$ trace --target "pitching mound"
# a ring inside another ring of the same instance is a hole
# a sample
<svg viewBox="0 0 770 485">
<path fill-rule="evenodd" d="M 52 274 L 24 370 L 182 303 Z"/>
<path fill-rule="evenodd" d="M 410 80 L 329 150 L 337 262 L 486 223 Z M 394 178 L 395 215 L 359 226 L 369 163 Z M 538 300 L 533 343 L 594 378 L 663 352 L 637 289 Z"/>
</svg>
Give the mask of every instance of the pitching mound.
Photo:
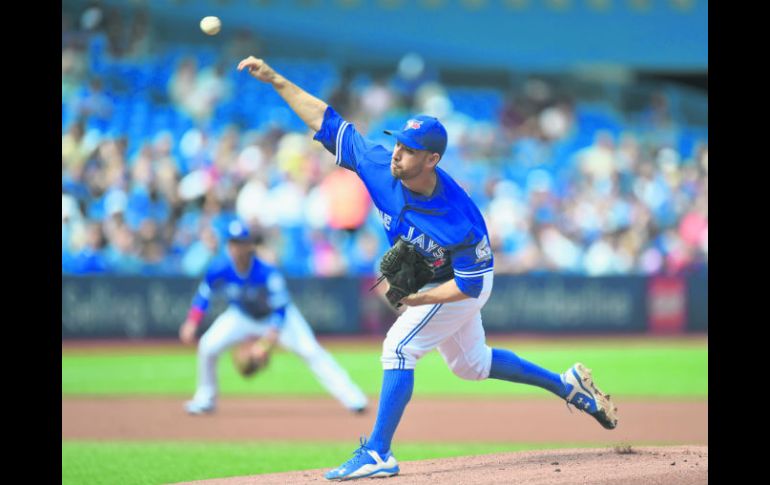
<svg viewBox="0 0 770 485">
<path fill-rule="evenodd" d="M 368 478 L 353 483 L 402 484 L 451 484 L 474 485 L 488 484 L 565 485 L 585 484 L 664 485 L 704 485 L 708 483 L 708 446 L 673 446 L 606 449 L 575 449 L 504 453 L 476 456 L 425 460 L 400 463 L 401 473 L 397 476 L 372 482 Z M 328 468 L 303 471 L 187 482 L 199 485 L 243 485 L 252 484 L 269 485 L 330 483 L 322 477 Z"/>
</svg>

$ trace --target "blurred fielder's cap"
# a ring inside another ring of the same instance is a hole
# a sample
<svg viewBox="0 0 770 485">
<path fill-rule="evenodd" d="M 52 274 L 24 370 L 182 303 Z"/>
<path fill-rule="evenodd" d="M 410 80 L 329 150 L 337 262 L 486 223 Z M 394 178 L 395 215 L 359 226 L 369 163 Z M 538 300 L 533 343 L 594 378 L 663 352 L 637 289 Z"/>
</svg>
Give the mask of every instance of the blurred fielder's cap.
<svg viewBox="0 0 770 485">
<path fill-rule="evenodd" d="M 228 241 L 237 241 L 252 242 L 252 236 L 249 231 L 245 224 L 238 220 L 233 220 L 228 224 L 227 233 L 226 237 Z"/>
<path fill-rule="evenodd" d="M 404 145 L 411 148 L 419 150 L 426 150 L 432 153 L 437 153 L 443 157 L 447 144 L 447 133 L 445 128 L 437 118 L 425 115 L 420 115 L 409 119 L 402 130 L 385 130 L 384 133 L 393 136 Z"/>
</svg>

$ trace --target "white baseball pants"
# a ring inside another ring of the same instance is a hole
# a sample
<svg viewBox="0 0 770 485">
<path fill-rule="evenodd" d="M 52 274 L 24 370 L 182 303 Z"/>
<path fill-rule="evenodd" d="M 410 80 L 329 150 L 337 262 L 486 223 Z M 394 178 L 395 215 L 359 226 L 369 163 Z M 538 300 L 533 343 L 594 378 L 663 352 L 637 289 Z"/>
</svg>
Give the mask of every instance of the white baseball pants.
<svg viewBox="0 0 770 485">
<path fill-rule="evenodd" d="M 492 352 L 486 341 L 480 311 L 490 296 L 493 284 L 493 273 L 484 274 L 482 291 L 478 298 L 472 298 L 450 303 L 409 307 L 402 313 L 389 330 L 383 344 L 383 350 L 381 360 L 384 369 L 414 369 L 417 361 L 428 352 L 436 348 L 454 374 L 466 380 L 482 380 L 488 378 L 491 366 Z M 425 291 L 438 285 L 434 284 L 425 286 L 421 291 Z"/>
</svg>

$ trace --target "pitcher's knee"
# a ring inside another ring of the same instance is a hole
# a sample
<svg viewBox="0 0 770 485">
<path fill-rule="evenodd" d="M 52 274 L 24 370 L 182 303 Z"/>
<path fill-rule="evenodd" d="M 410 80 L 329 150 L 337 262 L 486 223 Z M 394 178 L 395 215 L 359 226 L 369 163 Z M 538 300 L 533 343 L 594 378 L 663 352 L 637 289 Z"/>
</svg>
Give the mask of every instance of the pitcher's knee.
<svg viewBox="0 0 770 485">
<path fill-rule="evenodd" d="M 386 352 L 384 351 L 381 357 L 381 362 L 384 370 L 395 369 L 414 369 L 419 356 L 409 351 L 398 351 Z"/>
<path fill-rule="evenodd" d="M 383 343 L 383 349 L 381 357 L 381 362 L 384 370 L 395 369 L 414 369 L 417 361 L 425 353 L 417 349 L 402 345 L 397 341 L 391 341 L 387 337 Z"/>
<path fill-rule="evenodd" d="M 491 366 L 491 348 L 484 346 L 485 348 L 478 351 L 467 354 L 461 354 L 450 360 L 447 360 L 447 364 L 455 375 L 465 380 L 483 380 L 488 378 Z"/>
<path fill-rule="evenodd" d="M 457 365 L 450 366 L 450 368 L 454 374 L 462 379 L 467 380 L 481 380 L 485 379 L 484 373 L 482 368 L 477 366 L 455 364 Z"/>
</svg>

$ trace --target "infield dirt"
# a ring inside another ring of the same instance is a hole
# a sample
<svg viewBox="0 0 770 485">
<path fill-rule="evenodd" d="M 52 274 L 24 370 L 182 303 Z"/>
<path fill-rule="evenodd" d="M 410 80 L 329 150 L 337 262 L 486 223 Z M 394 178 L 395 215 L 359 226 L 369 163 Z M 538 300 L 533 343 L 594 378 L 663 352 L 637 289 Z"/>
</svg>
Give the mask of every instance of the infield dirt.
<svg viewBox="0 0 770 485">
<path fill-rule="evenodd" d="M 397 441 L 423 442 L 464 441 L 586 444 L 588 448 L 524 452 L 402 462 L 400 475 L 376 483 L 390 484 L 518 484 L 537 485 L 596 484 L 653 485 L 699 485 L 708 483 L 708 403 L 704 401 L 618 401 L 620 424 L 614 431 L 603 430 L 592 418 L 577 411 L 570 412 L 561 401 L 536 399 L 458 400 L 419 398 L 409 404 L 398 431 Z M 63 398 L 62 403 L 62 439 L 146 440 L 209 440 L 222 441 L 245 440 L 350 440 L 352 452 L 359 434 L 368 434 L 375 418 L 376 402 L 372 403 L 372 411 L 362 416 L 349 414 L 330 398 L 304 399 L 271 399 L 237 398 L 222 399 L 215 415 L 189 416 L 182 411 L 183 399 L 163 398 Z M 225 478 L 192 482 L 201 485 L 282 484 L 329 483 L 323 479 L 324 469 L 274 474 Z M 339 464 L 330 462 L 329 469 Z"/>
<path fill-rule="evenodd" d="M 559 399 L 456 399 L 415 397 L 405 412 L 398 430 L 397 441 L 456 441 L 550 443 L 594 443 L 601 446 L 622 443 L 658 445 L 663 444 L 708 444 L 708 401 L 617 400 L 620 423 L 616 430 L 605 430 L 589 416 L 576 410 L 571 411 Z M 375 422 L 377 401 L 372 402 L 370 411 L 362 416 L 350 414 L 331 398 L 231 398 L 221 399 L 216 414 L 200 416 L 187 416 L 182 409 L 184 398 L 128 398 L 124 397 L 84 398 L 62 398 L 62 439 L 149 440 L 215 440 L 220 441 L 259 440 L 350 440 L 353 446 L 360 434 L 368 434 Z"/>
</svg>

